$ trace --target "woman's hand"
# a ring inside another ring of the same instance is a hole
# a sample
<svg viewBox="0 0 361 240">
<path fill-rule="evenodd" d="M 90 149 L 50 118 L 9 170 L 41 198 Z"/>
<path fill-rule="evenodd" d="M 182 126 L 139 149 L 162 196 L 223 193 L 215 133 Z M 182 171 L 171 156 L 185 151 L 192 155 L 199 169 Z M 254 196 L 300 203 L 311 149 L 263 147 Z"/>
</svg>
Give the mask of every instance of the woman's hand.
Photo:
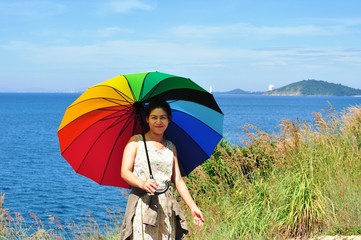
<svg viewBox="0 0 361 240">
<path fill-rule="evenodd" d="M 159 185 L 156 181 L 151 179 L 147 179 L 146 181 L 143 181 L 142 189 L 146 191 L 148 193 L 152 195 L 153 195 L 155 191 L 158 187 Z"/>
<path fill-rule="evenodd" d="M 192 215 L 194 220 L 194 224 L 198 226 L 203 226 L 204 222 L 204 218 L 202 213 L 199 209 L 198 207 L 194 207 L 191 209 L 191 213 Z"/>
<path fill-rule="evenodd" d="M 198 226 L 203 226 L 204 222 L 204 218 L 202 213 L 198 207 L 197 206 L 189 192 L 189 191 L 181 175 L 181 174 L 178 163 L 176 147 L 173 144 L 173 148 L 174 160 L 173 169 L 172 180 L 178 192 L 181 197 L 185 202 L 189 208 L 191 212 L 192 216 L 194 220 L 194 224 Z"/>
</svg>

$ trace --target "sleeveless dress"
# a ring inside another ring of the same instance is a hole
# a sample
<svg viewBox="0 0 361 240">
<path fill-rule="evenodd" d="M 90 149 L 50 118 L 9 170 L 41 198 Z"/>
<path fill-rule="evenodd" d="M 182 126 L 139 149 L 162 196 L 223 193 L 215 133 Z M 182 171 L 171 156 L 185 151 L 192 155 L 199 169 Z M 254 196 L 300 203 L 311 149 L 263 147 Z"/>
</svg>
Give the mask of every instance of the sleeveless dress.
<svg viewBox="0 0 361 240">
<path fill-rule="evenodd" d="M 143 239 L 153 239 L 151 240 L 160 239 L 175 239 L 175 216 L 173 210 L 173 200 L 166 196 L 168 194 L 162 194 L 151 196 L 146 194 L 139 199 L 137 203 L 133 220 L 133 233 L 132 240 Z M 147 142 L 147 148 L 153 175 L 155 180 L 163 189 L 165 181 L 170 181 L 172 175 L 174 159 L 173 148 L 173 144 L 167 140 L 166 142 L 166 146 L 158 150 L 152 142 Z M 134 164 L 133 173 L 142 180 L 149 178 L 149 172 L 144 143 L 141 135 L 137 135 L 138 139 L 138 148 Z M 158 203 L 157 214 L 157 221 L 154 226 L 146 225 L 143 220 L 146 216 L 146 211 L 149 206 L 144 203 L 149 203 L 150 199 L 148 198 L 157 198 Z"/>
</svg>

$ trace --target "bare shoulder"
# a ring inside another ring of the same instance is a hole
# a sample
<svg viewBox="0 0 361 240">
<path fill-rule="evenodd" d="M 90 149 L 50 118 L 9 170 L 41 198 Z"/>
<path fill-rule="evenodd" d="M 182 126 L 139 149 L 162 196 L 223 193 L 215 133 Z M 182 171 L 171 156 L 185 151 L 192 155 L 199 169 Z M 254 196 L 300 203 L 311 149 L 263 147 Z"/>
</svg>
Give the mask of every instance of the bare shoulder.
<svg viewBox="0 0 361 240">
<path fill-rule="evenodd" d="M 142 137 L 139 135 L 133 135 L 128 141 L 127 146 L 126 144 L 126 148 L 133 147 L 136 149 L 138 144 L 138 141 L 142 140 L 140 138 Z"/>
<path fill-rule="evenodd" d="M 129 139 L 128 143 L 131 142 L 139 142 L 137 141 L 141 140 L 141 135 L 134 135 Z"/>
</svg>

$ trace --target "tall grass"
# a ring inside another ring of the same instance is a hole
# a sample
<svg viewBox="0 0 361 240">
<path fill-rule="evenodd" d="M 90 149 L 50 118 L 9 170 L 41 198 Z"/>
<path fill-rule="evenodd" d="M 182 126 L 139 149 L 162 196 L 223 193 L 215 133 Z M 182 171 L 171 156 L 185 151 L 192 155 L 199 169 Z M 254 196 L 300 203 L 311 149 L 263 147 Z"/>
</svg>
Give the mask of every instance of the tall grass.
<svg viewBox="0 0 361 240">
<path fill-rule="evenodd" d="M 191 216 L 187 215 L 189 220 L 190 234 L 187 239 L 294 239 L 304 239 L 323 234 L 343 235 L 354 234 L 361 234 L 361 115 L 361 107 L 351 107 L 339 115 L 330 105 L 330 110 L 324 114 L 314 113 L 315 124 L 306 123 L 299 120 L 295 121 L 284 120 L 280 126 L 279 133 L 268 134 L 252 125 L 245 126 L 244 131 L 246 136 L 238 146 L 223 140 L 216 148 L 211 158 L 193 172 L 186 180 L 192 194 L 204 213 L 206 220 L 203 229 L 192 225 Z M 35 222 L 28 228 L 24 227 L 23 220 L 19 214 L 12 215 L 2 207 L 4 196 L 0 194 L 0 239 L 117 239 L 120 227 L 119 216 L 114 218 L 115 224 L 109 227 L 105 233 L 101 233 L 100 229 L 95 220 L 90 218 L 84 224 L 61 226 L 55 219 L 53 228 L 46 230 L 40 221 Z M 61 230 L 66 230 L 66 234 Z"/>
<path fill-rule="evenodd" d="M 207 221 L 203 229 L 192 226 L 190 239 L 273 239 L 306 238 L 323 234 L 361 234 L 361 126 L 361 107 L 352 107 L 339 115 L 331 107 L 324 117 L 321 113 L 314 113 L 315 124 L 312 125 L 298 120 L 293 122 L 285 119 L 281 124 L 279 134 L 268 134 L 252 126 L 246 126 L 245 132 L 247 137 L 242 146 L 234 146 L 224 141 L 219 144 L 212 157 L 187 178 L 187 183 L 197 202 L 203 210 Z"/>
</svg>

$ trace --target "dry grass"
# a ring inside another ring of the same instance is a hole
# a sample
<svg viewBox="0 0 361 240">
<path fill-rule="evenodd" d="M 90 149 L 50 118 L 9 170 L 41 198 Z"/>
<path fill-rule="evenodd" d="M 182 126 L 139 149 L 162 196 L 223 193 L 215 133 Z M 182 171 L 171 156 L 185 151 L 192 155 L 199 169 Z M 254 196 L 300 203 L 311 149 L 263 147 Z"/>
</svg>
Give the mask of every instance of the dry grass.
<svg viewBox="0 0 361 240">
<path fill-rule="evenodd" d="M 0 239 L 18 239 L 27 240 L 25 239 L 34 240 L 57 240 L 68 239 L 89 240 L 118 239 L 121 221 L 120 213 L 108 212 L 111 221 L 111 225 L 104 228 L 106 229 L 100 229 L 99 225 L 92 216 L 88 215 L 83 222 L 77 224 L 71 223 L 62 224 L 58 218 L 54 216 L 49 216 L 46 224 L 34 213 L 29 213 L 30 221 L 25 219 L 20 213 L 10 213 L 9 210 L 3 208 L 3 203 L 5 199 L 5 195 L 0 193 Z"/>
</svg>

